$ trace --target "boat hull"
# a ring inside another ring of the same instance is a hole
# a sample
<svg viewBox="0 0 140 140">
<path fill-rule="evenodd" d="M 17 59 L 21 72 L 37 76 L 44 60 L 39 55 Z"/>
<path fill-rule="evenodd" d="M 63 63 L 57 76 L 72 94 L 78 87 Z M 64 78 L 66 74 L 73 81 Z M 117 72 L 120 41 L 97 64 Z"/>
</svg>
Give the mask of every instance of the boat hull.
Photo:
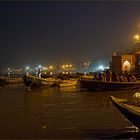
<svg viewBox="0 0 140 140">
<path fill-rule="evenodd" d="M 23 79 L 25 86 L 29 88 L 33 88 L 44 87 L 58 87 L 60 85 L 60 81 L 56 79 L 52 78 L 41 78 L 33 76 L 24 76 Z"/>
<path fill-rule="evenodd" d="M 65 87 L 76 86 L 78 84 L 78 80 L 76 79 L 71 79 L 67 80 L 62 80 L 61 84 L 60 82 L 60 87 Z"/>
<path fill-rule="evenodd" d="M 140 88 L 140 82 L 118 82 L 102 81 L 98 81 L 90 79 L 80 79 L 80 87 L 83 88 L 87 88 L 89 90 L 96 91 L 100 91 L 104 90 L 102 91 L 109 90 L 124 90 L 133 89 Z"/>
<path fill-rule="evenodd" d="M 127 100 L 125 100 L 113 97 L 114 96 L 111 96 L 111 100 L 113 103 L 122 114 L 131 122 L 137 127 L 140 129 L 140 106 L 132 105 L 127 103 Z"/>
<path fill-rule="evenodd" d="M 23 79 L 21 78 L 14 78 L 4 77 L 0 77 L 0 85 L 12 84 L 21 83 L 23 82 Z"/>
</svg>

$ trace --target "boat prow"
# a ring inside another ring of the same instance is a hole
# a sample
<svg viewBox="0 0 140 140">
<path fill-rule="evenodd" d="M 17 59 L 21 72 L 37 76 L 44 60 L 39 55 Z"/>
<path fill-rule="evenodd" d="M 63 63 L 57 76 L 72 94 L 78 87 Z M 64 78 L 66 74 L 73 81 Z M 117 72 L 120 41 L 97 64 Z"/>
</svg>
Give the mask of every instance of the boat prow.
<svg viewBox="0 0 140 140">
<path fill-rule="evenodd" d="M 116 98 L 114 96 L 110 96 L 110 97 L 112 101 L 117 103 L 121 102 L 126 101 L 126 99 Z"/>
<path fill-rule="evenodd" d="M 140 128 L 140 107 L 137 103 L 137 105 L 129 104 L 127 99 L 124 99 L 116 98 L 112 96 L 110 96 L 111 100 L 113 103 L 122 114 L 131 122 L 137 127 Z"/>
</svg>

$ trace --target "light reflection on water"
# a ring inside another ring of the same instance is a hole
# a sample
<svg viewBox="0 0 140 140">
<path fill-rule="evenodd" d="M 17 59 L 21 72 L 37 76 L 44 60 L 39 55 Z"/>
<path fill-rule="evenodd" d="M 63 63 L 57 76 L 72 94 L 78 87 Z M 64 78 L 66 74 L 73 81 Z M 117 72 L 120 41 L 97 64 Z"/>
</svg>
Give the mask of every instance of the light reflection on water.
<svg viewBox="0 0 140 140">
<path fill-rule="evenodd" d="M 0 138 L 64 138 L 92 138 L 90 139 L 99 138 L 124 138 L 139 137 L 139 133 L 137 131 L 130 122 L 126 121 L 124 117 L 113 105 L 109 98 L 110 94 L 111 95 L 122 98 L 130 97 L 137 91 L 128 91 L 94 92 L 89 92 L 86 90 L 82 90 L 78 87 L 64 88 L 60 88 L 36 89 L 29 91 L 21 84 L 17 85 L 10 86 L 0 90 Z M 131 133 L 134 131 L 135 133 Z"/>
</svg>

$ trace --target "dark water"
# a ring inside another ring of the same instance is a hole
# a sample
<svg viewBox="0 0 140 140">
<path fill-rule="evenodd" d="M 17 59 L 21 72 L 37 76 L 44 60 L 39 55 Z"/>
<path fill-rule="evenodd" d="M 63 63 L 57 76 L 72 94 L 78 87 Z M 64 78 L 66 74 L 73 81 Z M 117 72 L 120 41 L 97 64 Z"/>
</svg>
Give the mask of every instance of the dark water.
<svg viewBox="0 0 140 140">
<path fill-rule="evenodd" d="M 59 138 L 60 139 L 102 139 L 102 138 L 106 139 L 125 138 L 129 139 L 132 138 L 140 138 L 139 134 L 130 122 L 129 123 L 121 113 L 116 109 L 112 103 L 109 98 L 110 94 L 116 97 L 129 97 L 133 95 L 136 91 L 123 91 L 101 92 L 89 92 L 86 90 L 82 90 L 78 87 L 64 88 L 58 88 L 38 89 L 30 91 L 27 91 L 23 84 L 18 85 L 14 85 L 8 86 L 3 89 L 0 89 L 0 139 L 7 138 L 11 139 L 13 138 L 17 139 L 21 138 L 26 139 L 48 139 L 50 138 L 55 139 Z"/>
</svg>

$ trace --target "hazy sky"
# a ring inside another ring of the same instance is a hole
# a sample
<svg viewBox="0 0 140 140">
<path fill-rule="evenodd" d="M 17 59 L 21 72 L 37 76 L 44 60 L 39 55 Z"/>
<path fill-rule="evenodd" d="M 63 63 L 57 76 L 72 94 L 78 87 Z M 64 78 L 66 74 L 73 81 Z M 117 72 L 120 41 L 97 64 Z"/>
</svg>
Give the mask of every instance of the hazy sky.
<svg viewBox="0 0 140 140">
<path fill-rule="evenodd" d="M 140 32 L 140 2 L 137 1 L 133 2 L 100 2 L 94 2 L 96 1 L 88 2 L 71 2 L 58 2 L 37 1 L 23 2 L 12 2 L 0 2 L 0 67 L 18 66 L 20 67 L 26 65 L 50 64 L 61 63 L 77 62 L 90 60 L 102 55 L 111 55 L 114 50 L 118 51 L 126 49 L 132 45 L 132 39 L 133 35 Z"/>
</svg>

